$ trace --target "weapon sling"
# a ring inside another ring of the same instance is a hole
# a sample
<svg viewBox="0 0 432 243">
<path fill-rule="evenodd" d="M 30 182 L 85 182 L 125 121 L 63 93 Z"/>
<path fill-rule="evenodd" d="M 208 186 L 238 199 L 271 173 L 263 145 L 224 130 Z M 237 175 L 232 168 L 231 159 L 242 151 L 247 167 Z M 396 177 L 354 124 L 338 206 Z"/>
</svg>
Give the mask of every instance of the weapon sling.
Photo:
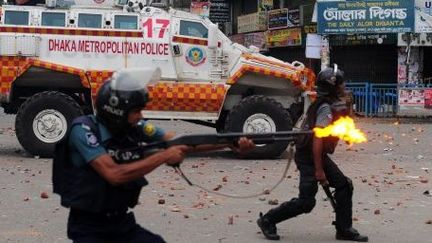
<svg viewBox="0 0 432 243">
<path fill-rule="evenodd" d="M 285 179 L 291 164 L 294 157 L 295 151 L 294 144 L 291 143 L 288 148 L 288 160 L 283 173 L 281 177 L 277 183 L 268 190 L 263 191 L 259 193 L 255 193 L 248 195 L 235 195 L 223 193 L 212 190 L 209 189 L 197 184 L 191 182 L 191 180 L 186 176 L 182 170 L 179 165 L 177 165 L 173 166 L 175 170 L 190 186 L 194 186 L 201 189 L 206 192 L 209 193 L 225 197 L 240 199 L 244 199 L 257 197 L 262 195 L 269 194 L 281 184 L 284 179 Z"/>
</svg>

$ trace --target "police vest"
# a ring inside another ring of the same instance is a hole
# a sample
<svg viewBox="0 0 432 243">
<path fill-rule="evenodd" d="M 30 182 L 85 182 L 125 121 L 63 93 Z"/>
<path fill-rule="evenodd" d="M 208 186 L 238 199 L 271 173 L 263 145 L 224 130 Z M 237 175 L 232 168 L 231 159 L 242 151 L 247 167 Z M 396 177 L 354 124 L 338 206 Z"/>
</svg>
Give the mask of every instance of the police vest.
<svg viewBox="0 0 432 243">
<path fill-rule="evenodd" d="M 53 163 L 53 191 L 61 196 L 61 205 L 68 208 L 72 208 L 84 210 L 92 212 L 97 212 L 132 208 L 137 205 L 140 192 L 143 186 L 149 184 L 145 178 L 141 178 L 134 181 L 117 186 L 111 185 L 103 178 L 88 164 L 80 168 L 76 167 L 69 159 L 68 133 L 62 141 L 56 145 Z M 116 163 L 127 163 L 142 159 L 142 155 L 137 152 L 129 152 L 126 148 L 136 147 L 138 139 L 135 134 L 139 134 L 138 131 L 131 131 L 127 134 L 125 134 L 124 139 L 119 140 L 113 138 L 103 142 L 103 146 L 105 147 Z M 96 134 L 100 142 L 100 134 L 95 120 L 90 116 L 83 116 L 75 119 L 72 123 L 71 127 L 83 124 L 91 128 L 92 132 Z"/>
<path fill-rule="evenodd" d="M 311 130 L 315 127 L 316 123 L 318 109 L 324 104 L 329 104 L 331 108 L 332 115 L 332 119 L 331 123 L 339 119 L 340 117 L 348 115 L 348 109 L 345 103 L 339 100 L 335 101 L 328 98 L 321 97 L 316 100 L 310 107 L 307 112 L 307 116 L 304 120 L 303 124 L 300 124 L 300 129 L 306 131 Z M 312 155 L 312 148 L 313 134 L 308 135 L 304 135 L 299 137 L 296 143 L 297 154 Z M 329 137 L 323 138 L 323 152 L 329 154 L 334 153 L 336 147 L 339 140 L 337 137 Z"/>
</svg>

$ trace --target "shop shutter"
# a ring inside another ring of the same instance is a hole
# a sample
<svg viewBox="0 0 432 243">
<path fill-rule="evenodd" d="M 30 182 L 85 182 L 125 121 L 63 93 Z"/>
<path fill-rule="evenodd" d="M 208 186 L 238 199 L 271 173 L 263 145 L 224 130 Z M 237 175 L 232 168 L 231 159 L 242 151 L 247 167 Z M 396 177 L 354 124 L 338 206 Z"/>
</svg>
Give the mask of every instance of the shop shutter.
<svg viewBox="0 0 432 243">
<path fill-rule="evenodd" d="M 386 83 L 397 83 L 397 47 L 393 45 L 368 45 L 366 46 L 335 46 L 331 48 L 331 58 L 332 62 L 337 63 L 345 72 L 347 80 L 354 82 Z"/>
</svg>

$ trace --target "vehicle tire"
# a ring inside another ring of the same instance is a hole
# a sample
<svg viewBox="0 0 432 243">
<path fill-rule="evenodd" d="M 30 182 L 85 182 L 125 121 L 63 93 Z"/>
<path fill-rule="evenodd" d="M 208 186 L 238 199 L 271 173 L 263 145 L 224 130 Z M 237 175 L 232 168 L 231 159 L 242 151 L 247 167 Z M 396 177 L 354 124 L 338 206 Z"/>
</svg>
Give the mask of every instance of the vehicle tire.
<svg viewBox="0 0 432 243">
<path fill-rule="evenodd" d="M 223 133 L 225 129 L 225 124 L 228 113 L 227 111 L 222 111 L 217 121 L 216 120 L 215 126 L 217 133 Z"/>
<path fill-rule="evenodd" d="M 37 155 L 43 157 L 52 157 L 55 143 L 62 139 L 65 135 L 70 124 L 74 118 L 82 115 L 83 114 L 82 110 L 76 101 L 71 97 L 63 93 L 52 91 L 45 91 L 34 95 L 27 99 L 20 107 L 16 116 L 15 125 L 17 138 L 24 149 L 33 155 Z"/>
<path fill-rule="evenodd" d="M 250 96 L 245 98 L 231 110 L 226 120 L 225 129 L 226 132 L 262 133 L 266 133 L 280 131 L 287 131 L 292 130 L 292 121 L 289 112 L 283 108 L 281 104 L 271 98 L 263 96 Z M 266 159 L 275 158 L 281 155 L 285 150 L 289 142 L 278 142 L 264 145 L 259 145 L 251 152 L 244 157 L 252 159 Z"/>
<path fill-rule="evenodd" d="M 304 102 L 301 102 L 297 103 L 293 103 L 289 108 L 290 117 L 291 117 L 293 124 L 297 124 L 296 123 L 301 116 L 302 116 L 304 108 Z"/>
</svg>

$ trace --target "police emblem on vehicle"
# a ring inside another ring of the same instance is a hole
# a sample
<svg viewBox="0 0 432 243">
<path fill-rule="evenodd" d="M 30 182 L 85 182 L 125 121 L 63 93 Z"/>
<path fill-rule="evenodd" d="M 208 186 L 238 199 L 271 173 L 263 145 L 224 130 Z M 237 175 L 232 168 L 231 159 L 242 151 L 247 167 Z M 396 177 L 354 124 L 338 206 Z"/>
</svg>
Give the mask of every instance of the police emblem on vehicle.
<svg viewBox="0 0 432 243">
<path fill-rule="evenodd" d="M 196 47 L 190 47 L 186 53 L 186 62 L 193 66 L 198 66 L 202 64 L 206 61 L 206 54 L 204 50 L 200 48 Z"/>
</svg>

